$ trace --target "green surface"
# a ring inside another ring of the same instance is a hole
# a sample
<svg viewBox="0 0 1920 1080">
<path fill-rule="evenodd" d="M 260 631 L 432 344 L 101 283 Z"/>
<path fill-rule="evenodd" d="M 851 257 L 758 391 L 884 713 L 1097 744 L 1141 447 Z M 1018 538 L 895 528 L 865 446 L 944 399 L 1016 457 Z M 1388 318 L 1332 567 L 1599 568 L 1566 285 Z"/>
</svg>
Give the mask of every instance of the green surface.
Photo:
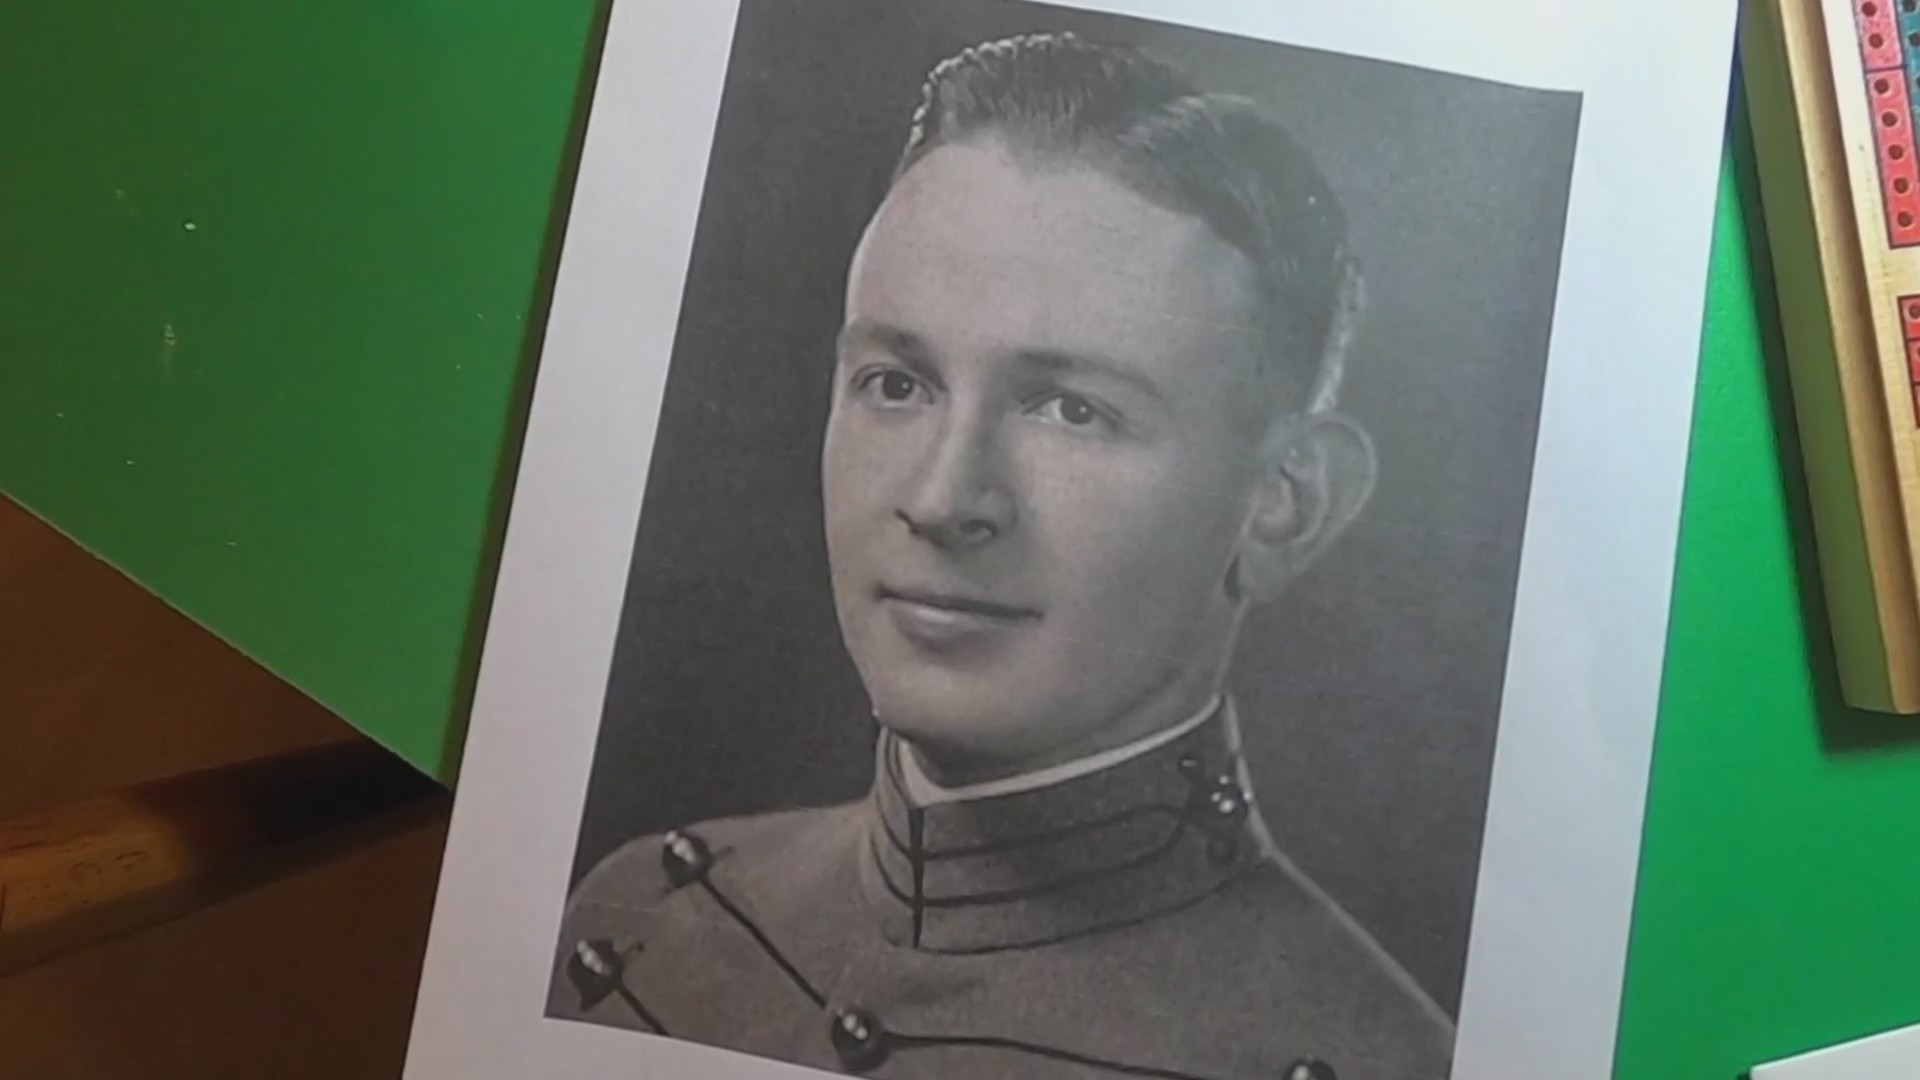
<svg viewBox="0 0 1920 1080">
<path fill-rule="evenodd" d="M 158 5 L 71 0 L 9 5 L 0 31 L 0 486 L 422 767 L 447 775 L 450 724 L 461 708 L 495 484 L 542 277 L 543 247 L 595 4 L 492 0 L 278 4 L 183 0 Z M 1758 305 L 1740 196 L 1752 184 L 1731 172 L 1723 197 L 1667 674 L 1619 1059 L 1620 1080 L 1726 1080 L 1753 1063 L 1920 1019 L 1920 721 L 1886 720 L 1840 706 L 1814 576 L 1803 489 L 1768 303 Z"/>
<path fill-rule="evenodd" d="M 1722 186 L 1671 628 L 1616 1074 L 1621 1080 L 1730 1080 L 1752 1065 L 1920 1020 L 1920 720 L 1853 711 L 1841 703 L 1821 597 L 1770 279 L 1754 257 L 1764 249 L 1753 178 L 1742 138 Z"/>
<path fill-rule="evenodd" d="M 293 4 L 200 0 L 23 2 L 0 13 L 0 487 L 419 766 L 449 776 L 450 740 L 470 654 L 466 632 L 490 528 L 489 507 L 549 226 L 549 210 L 595 6 L 590 0 L 352 0 Z"/>
</svg>

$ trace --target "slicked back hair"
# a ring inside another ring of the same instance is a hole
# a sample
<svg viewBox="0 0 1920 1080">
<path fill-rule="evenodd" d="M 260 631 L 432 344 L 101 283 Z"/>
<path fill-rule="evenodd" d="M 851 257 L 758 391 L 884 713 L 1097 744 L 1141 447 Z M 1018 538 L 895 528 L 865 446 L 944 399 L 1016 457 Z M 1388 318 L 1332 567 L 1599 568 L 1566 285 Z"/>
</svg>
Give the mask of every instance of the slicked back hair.
<svg viewBox="0 0 1920 1080">
<path fill-rule="evenodd" d="M 1249 98 L 1202 92 L 1184 72 L 1138 49 L 1091 43 L 1069 33 L 1024 35 L 975 45 L 937 64 L 926 78 L 895 180 L 938 147 L 998 137 L 1014 148 L 1084 162 L 1105 172 L 1154 205 L 1197 218 L 1246 257 L 1253 269 L 1263 339 L 1262 372 L 1296 409 L 1329 410 L 1335 403 L 1362 297 L 1361 277 L 1348 246 L 1346 215 L 1310 156 Z"/>
</svg>

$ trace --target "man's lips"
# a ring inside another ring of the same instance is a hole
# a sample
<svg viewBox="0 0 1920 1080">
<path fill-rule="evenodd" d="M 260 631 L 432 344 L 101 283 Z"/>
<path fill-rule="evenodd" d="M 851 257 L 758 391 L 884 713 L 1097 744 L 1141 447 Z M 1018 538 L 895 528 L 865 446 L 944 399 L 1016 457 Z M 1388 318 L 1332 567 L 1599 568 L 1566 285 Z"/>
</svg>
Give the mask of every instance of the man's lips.
<svg viewBox="0 0 1920 1080">
<path fill-rule="evenodd" d="M 896 586 L 881 584 L 876 591 L 879 599 L 902 602 L 933 610 L 1003 620 L 1039 619 L 1040 612 L 1032 608 L 971 596 L 909 586 Z"/>
</svg>

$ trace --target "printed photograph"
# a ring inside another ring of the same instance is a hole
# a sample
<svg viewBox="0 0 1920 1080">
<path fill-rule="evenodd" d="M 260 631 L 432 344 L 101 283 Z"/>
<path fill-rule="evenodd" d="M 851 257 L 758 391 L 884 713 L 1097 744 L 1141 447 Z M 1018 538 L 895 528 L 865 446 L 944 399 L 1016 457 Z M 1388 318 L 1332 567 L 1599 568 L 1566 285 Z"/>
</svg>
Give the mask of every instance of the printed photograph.
<svg viewBox="0 0 1920 1080">
<path fill-rule="evenodd" d="M 991 0 L 743 0 L 738 18 L 651 459 L 606 466 L 645 472 L 645 493 L 591 774 L 546 997 L 546 1014 L 825 1070 L 907 1080 L 1442 1080 L 1452 1057 L 1580 115 L 1581 97 L 1065 6 Z"/>
</svg>

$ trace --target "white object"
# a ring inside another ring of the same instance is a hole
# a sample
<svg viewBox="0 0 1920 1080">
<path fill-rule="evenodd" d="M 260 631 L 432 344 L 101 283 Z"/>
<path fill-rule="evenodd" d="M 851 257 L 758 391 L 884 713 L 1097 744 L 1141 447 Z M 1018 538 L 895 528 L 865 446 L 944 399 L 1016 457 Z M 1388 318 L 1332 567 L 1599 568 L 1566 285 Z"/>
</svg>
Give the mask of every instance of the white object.
<svg viewBox="0 0 1920 1080">
<path fill-rule="evenodd" d="M 1735 0 L 1618 0 L 1603 4 L 1541 5 L 1531 0 L 1381 0 L 1368 4 L 1274 3 L 1269 0 L 1069 0 L 1067 4 L 1177 23 L 1584 96 L 1452 1080 L 1605 1080 L 1611 1073 L 1666 630 L 1730 66 Z M 617 0 L 611 14 L 486 639 L 406 1073 L 410 1079 L 804 1077 L 817 1073 L 681 1042 L 542 1017 L 554 947 L 594 747 L 728 58 L 738 0 Z"/>
<path fill-rule="evenodd" d="M 1920 1024 L 1853 1042 L 1756 1067 L 1751 1074 L 1751 1080 L 1904 1080 L 1920 1076 Z"/>
</svg>

